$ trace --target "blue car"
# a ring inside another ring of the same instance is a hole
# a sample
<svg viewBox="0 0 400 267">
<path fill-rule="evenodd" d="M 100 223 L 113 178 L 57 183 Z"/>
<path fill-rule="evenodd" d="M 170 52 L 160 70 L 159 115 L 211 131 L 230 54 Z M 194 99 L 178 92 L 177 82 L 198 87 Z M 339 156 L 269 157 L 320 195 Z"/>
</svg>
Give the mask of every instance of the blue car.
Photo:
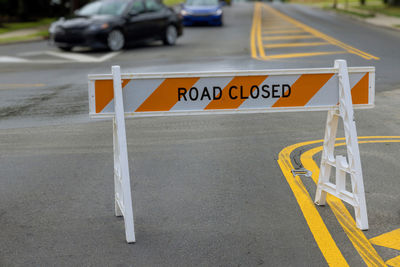
<svg viewBox="0 0 400 267">
<path fill-rule="evenodd" d="M 195 24 L 208 24 L 218 26 L 223 26 L 223 13 L 220 2 L 217 0 L 187 0 L 183 6 L 181 12 L 183 19 L 183 25 L 188 26 Z"/>
</svg>

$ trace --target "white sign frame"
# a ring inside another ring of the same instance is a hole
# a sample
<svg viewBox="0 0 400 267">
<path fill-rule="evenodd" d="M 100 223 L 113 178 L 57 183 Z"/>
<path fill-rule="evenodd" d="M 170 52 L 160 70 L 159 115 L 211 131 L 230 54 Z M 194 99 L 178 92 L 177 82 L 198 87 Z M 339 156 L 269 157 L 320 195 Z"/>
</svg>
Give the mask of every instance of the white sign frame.
<svg viewBox="0 0 400 267">
<path fill-rule="evenodd" d="M 146 74 L 120 74 L 120 66 L 112 66 L 112 75 L 89 75 L 89 94 L 90 118 L 113 118 L 114 170 L 115 200 L 115 216 L 124 216 L 126 239 L 128 243 L 136 242 L 135 234 L 130 182 L 129 167 L 126 136 L 125 117 L 169 116 L 184 115 L 225 114 L 246 113 L 257 113 L 328 110 L 328 116 L 321 162 L 320 175 L 315 198 L 315 203 L 319 205 L 325 205 L 327 192 L 354 206 L 357 225 L 362 231 L 368 229 L 368 221 L 361 165 L 353 108 L 363 109 L 374 107 L 375 93 L 375 67 L 369 67 L 347 68 L 346 60 L 336 60 L 334 68 L 314 69 L 279 70 L 209 73 L 211 72 L 192 73 Z M 320 74 L 323 73 L 337 73 L 339 78 L 339 104 L 335 106 L 280 108 L 241 110 L 218 110 L 175 112 L 148 112 L 124 113 L 124 107 L 122 91 L 122 79 L 182 78 L 187 77 L 210 77 L 246 75 L 276 75 L 299 74 Z M 113 80 L 114 102 L 114 113 L 96 114 L 94 109 L 95 99 L 94 80 Z M 369 72 L 369 104 L 353 105 L 349 77 L 349 73 Z M 342 156 L 333 156 L 339 116 L 343 119 L 347 150 L 347 158 Z M 352 184 L 352 192 L 346 191 L 345 186 L 346 173 L 350 175 Z M 332 167 L 336 167 L 336 184 L 331 183 L 329 179 Z"/>
<path fill-rule="evenodd" d="M 187 72 L 175 73 L 155 73 L 151 74 L 133 73 L 121 74 L 121 79 L 154 79 L 177 78 L 191 78 L 195 77 L 202 78 L 236 76 L 253 76 L 266 75 L 271 76 L 286 75 L 309 74 L 326 74 L 330 73 L 339 74 L 339 68 L 305 68 L 303 69 L 290 69 L 286 70 L 282 69 L 272 70 L 250 71 L 205 72 L 200 72 L 192 73 Z M 253 108 L 251 109 L 239 109 L 189 111 L 135 112 L 125 112 L 125 117 L 129 118 L 140 117 L 169 116 L 196 115 L 223 114 L 250 113 L 262 113 L 285 112 L 308 111 L 328 111 L 333 108 L 338 108 L 337 104 L 330 106 L 296 107 Z M 115 113 L 95 113 L 95 86 L 94 82 L 97 80 L 113 80 L 112 74 L 92 74 L 88 76 L 89 98 L 89 114 L 91 118 L 112 118 Z M 353 109 L 369 109 L 375 107 L 375 67 L 349 67 L 348 72 L 352 74 L 369 72 L 369 104 L 359 104 L 353 105 Z"/>
</svg>

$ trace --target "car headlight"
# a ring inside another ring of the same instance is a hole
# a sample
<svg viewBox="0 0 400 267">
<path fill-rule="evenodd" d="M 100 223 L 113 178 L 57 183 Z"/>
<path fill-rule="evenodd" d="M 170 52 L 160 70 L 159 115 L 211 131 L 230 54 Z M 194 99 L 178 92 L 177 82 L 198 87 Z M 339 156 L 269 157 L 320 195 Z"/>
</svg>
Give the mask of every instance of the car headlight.
<svg viewBox="0 0 400 267">
<path fill-rule="evenodd" d="M 65 21 L 65 19 L 66 18 L 62 17 L 60 18 L 56 21 L 52 23 L 51 24 L 49 28 L 49 32 L 50 34 L 54 33 L 60 29 L 59 25 Z"/>
<path fill-rule="evenodd" d="M 222 14 L 222 10 L 220 9 L 219 9 L 215 11 L 214 15 L 218 15 L 218 16 Z"/>
<path fill-rule="evenodd" d="M 54 34 L 55 32 L 59 31 L 60 27 L 58 22 L 53 22 L 50 26 L 48 31 L 49 31 L 50 34 Z"/>
<path fill-rule="evenodd" d="M 55 23 L 52 23 L 49 28 L 49 30 L 48 30 L 50 34 L 53 34 L 55 31 L 56 27 Z"/>
<path fill-rule="evenodd" d="M 181 15 L 184 16 L 190 15 L 191 13 L 183 9 L 181 11 Z"/>
<path fill-rule="evenodd" d="M 91 31 L 99 30 L 103 29 L 107 29 L 109 26 L 109 24 L 108 23 L 104 23 L 102 24 L 94 24 L 89 26 L 88 30 Z"/>
</svg>

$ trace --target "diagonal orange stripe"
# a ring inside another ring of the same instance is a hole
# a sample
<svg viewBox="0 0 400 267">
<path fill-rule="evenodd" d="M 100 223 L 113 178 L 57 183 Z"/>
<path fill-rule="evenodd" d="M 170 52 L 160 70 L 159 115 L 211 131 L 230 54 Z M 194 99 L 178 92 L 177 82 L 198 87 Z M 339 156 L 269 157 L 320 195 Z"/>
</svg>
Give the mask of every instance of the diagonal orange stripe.
<svg viewBox="0 0 400 267">
<path fill-rule="evenodd" d="M 113 80 L 96 80 L 95 83 L 95 101 L 96 113 L 100 113 L 110 102 L 114 97 L 113 84 Z M 129 83 L 130 79 L 126 79 L 122 80 L 122 88 L 123 88 Z"/>
<path fill-rule="evenodd" d="M 366 73 L 362 79 L 352 88 L 351 92 L 352 96 L 352 100 L 353 104 L 368 104 L 369 96 L 369 73 Z"/>
<path fill-rule="evenodd" d="M 291 92 L 290 97 L 278 99 L 272 107 L 301 107 L 306 105 L 312 98 L 326 83 L 334 74 L 330 73 L 328 74 L 305 74 L 301 75 L 291 87 Z"/>
<path fill-rule="evenodd" d="M 222 98 L 218 99 L 215 99 L 208 104 L 204 109 L 235 109 L 239 108 L 242 103 L 249 97 L 252 86 L 258 86 L 269 76 L 240 76 L 232 79 L 230 83 L 222 90 L 222 95 L 217 96 Z M 236 99 L 232 99 L 230 96 L 230 89 L 231 93 Z M 236 86 L 236 88 L 231 88 L 232 86 Z"/>
<path fill-rule="evenodd" d="M 185 88 L 188 90 L 201 78 L 166 78 L 163 82 L 136 110 L 136 112 L 164 111 L 169 111 L 178 101 L 178 88 Z"/>
</svg>

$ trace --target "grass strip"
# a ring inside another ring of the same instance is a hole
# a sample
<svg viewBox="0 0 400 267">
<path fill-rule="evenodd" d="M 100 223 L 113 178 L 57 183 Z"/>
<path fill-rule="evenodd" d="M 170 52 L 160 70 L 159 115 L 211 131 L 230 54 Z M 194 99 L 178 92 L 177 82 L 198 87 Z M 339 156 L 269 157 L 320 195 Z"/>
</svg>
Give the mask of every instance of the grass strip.
<svg viewBox="0 0 400 267">
<path fill-rule="evenodd" d="M 400 7 L 388 6 L 382 4 L 380 5 L 373 5 L 357 6 L 357 8 L 370 11 L 374 13 L 380 13 L 389 16 L 400 17 Z"/>
<path fill-rule="evenodd" d="M 371 13 L 357 12 L 357 11 L 353 9 L 349 10 L 336 8 L 337 9 L 335 9 L 331 7 L 324 7 L 324 9 L 329 10 L 333 10 L 340 13 L 351 15 L 357 16 L 363 18 L 370 18 L 375 16 L 375 14 Z"/>
<path fill-rule="evenodd" d="M 338 8 L 336 9 L 337 11 L 350 14 L 359 16 L 364 18 L 373 16 L 373 15 L 378 13 L 383 14 L 389 16 L 400 17 L 400 7 L 396 6 L 392 6 L 386 5 L 381 1 L 371 0 L 366 0 L 366 5 L 360 5 L 360 0 L 337 0 Z M 303 4 L 321 7 L 325 9 L 330 9 L 335 10 L 332 6 L 334 2 L 331 0 L 290 0 L 291 3 Z M 348 9 L 342 8 L 348 4 Z"/>
<path fill-rule="evenodd" d="M 5 44 L 10 43 L 27 41 L 34 40 L 46 39 L 49 35 L 49 34 L 47 30 L 42 30 L 44 31 L 40 31 L 34 34 L 27 35 L 23 36 L 19 36 L 7 38 L 0 39 L 0 44 Z"/>
<path fill-rule="evenodd" d="M 23 22 L 9 23 L 5 23 L 1 25 L 0 30 L 0 34 L 6 33 L 18 30 L 24 29 L 37 28 L 35 27 L 45 26 L 49 25 L 57 19 L 51 18 L 45 18 L 35 22 Z"/>
<path fill-rule="evenodd" d="M 183 3 L 186 1 L 184 0 L 164 0 L 163 3 L 168 6 L 172 6 L 177 5 L 181 3 Z"/>
</svg>

